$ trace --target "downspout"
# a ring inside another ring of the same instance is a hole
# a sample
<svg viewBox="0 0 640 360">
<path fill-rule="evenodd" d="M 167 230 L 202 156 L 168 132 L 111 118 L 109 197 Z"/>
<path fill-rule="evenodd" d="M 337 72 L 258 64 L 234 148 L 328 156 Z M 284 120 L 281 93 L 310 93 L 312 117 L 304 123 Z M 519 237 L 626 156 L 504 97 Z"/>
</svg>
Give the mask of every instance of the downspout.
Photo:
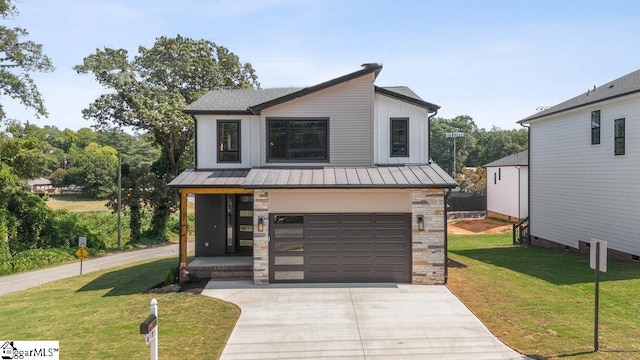
<svg viewBox="0 0 640 360">
<path fill-rule="evenodd" d="M 436 108 L 434 113 L 428 117 L 427 123 L 428 127 L 428 146 L 427 163 L 431 164 L 431 119 L 435 116 L 436 116 L 438 112 L 438 108 Z"/>
<path fill-rule="evenodd" d="M 529 231 L 528 241 L 528 245 L 531 245 L 531 179 L 532 173 L 531 168 L 532 170 L 531 163 L 531 133 L 530 126 L 526 126 L 523 124 L 519 124 L 524 127 L 527 128 L 528 134 L 528 168 L 527 191 L 527 210 L 528 214 L 527 216 L 529 219 L 528 223 Z"/>
<path fill-rule="evenodd" d="M 444 253 L 445 257 L 444 272 L 444 285 L 446 285 L 448 281 L 448 242 L 447 209 L 447 200 L 451 192 L 451 188 L 447 188 L 445 192 L 444 199 Z"/>
</svg>

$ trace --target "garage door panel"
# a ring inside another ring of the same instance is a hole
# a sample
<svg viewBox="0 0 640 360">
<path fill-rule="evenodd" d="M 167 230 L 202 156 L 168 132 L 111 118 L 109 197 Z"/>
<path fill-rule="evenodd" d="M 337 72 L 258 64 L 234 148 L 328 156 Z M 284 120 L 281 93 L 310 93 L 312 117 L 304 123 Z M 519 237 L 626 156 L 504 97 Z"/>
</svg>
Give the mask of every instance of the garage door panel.
<svg viewBox="0 0 640 360">
<path fill-rule="evenodd" d="M 307 223 L 311 225 L 318 224 L 334 224 L 338 223 L 338 219 L 339 215 L 337 214 L 308 214 L 306 215 L 307 219 Z"/>
<path fill-rule="evenodd" d="M 308 228 L 307 230 L 307 234 L 308 238 L 327 237 L 338 238 L 339 234 L 338 229 L 334 228 Z"/>
<path fill-rule="evenodd" d="M 404 224 L 406 220 L 405 215 L 406 214 L 375 214 L 375 222 L 378 223 L 389 223 Z"/>
<path fill-rule="evenodd" d="M 411 214 L 405 214 L 272 214 L 270 252 L 270 276 L 273 281 L 280 282 L 411 282 Z M 286 221 L 276 222 L 278 218 L 304 219 L 303 223 L 291 223 Z"/>
<path fill-rule="evenodd" d="M 318 241 L 310 242 L 306 244 L 305 248 L 307 253 L 322 252 L 336 252 L 339 250 L 339 246 L 338 242 L 334 239 L 330 241 Z"/>
<path fill-rule="evenodd" d="M 376 252 L 377 251 L 382 251 L 389 252 L 396 251 L 402 253 L 406 252 L 406 251 L 409 246 L 405 241 L 399 241 L 401 240 L 397 241 L 391 241 L 377 242 L 374 244 Z"/>
<path fill-rule="evenodd" d="M 314 267 L 317 265 L 329 265 L 334 266 L 339 264 L 339 260 L 335 253 L 334 254 L 326 256 L 321 256 L 315 255 L 311 256 L 307 256 L 306 261 L 306 265 L 313 265 Z"/>
<path fill-rule="evenodd" d="M 373 247 L 371 243 L 369 242 L 343 242 L 342 245 L 342 250 L 347 252 L 352 251 L 366 252 L 370 252 L 371 251 Z"/>
</svg>

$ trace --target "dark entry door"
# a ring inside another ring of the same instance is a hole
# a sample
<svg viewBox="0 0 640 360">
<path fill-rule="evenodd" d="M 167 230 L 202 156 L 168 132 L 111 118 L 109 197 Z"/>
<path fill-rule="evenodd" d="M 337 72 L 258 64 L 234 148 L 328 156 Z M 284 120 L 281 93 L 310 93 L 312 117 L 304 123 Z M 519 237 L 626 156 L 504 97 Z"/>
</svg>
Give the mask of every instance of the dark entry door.
<svg viewBox="0 0 640 360">
<path fill-rule="evenodd" d="M 237 222 L 236 235 L 235 252 L 243 254 L 251 254 L 253 249 L 253 195 L 236 195 L 236 203 L 237 211 L 236 216 Z"/>
<path fill-rule="evenodd" d="M 401 213 L 335 214 L 271 214 L 270 269 L 270 277 L 272 282 L 410 282 L 412 261 L 411 244 L 411 214 Z"/>
</svg>

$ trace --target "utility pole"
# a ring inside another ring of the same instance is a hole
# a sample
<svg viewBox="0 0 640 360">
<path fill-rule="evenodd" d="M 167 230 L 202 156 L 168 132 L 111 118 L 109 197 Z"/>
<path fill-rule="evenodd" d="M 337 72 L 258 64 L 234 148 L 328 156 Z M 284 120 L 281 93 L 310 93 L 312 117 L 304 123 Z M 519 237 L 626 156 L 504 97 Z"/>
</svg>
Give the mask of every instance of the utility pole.
<svg viewBox="0 0 640 360">
<path fill-rule="evenodd" d="M 122 200 L 122 177 L 121 166 L 122 164 L 121 153 L 122 152 L 118 151 L 118 194 L 117 217 L 117 246 L 119 251 L 121 248 L 121 216 L 122 204 L 121 206 Z"/>
<path fill-rule="evenodd" d="M 457 151 L 456 142 L 457 138 L 464 137 L 464 133 L 459 131 L 458 129 L 454 129 L 457 131 L 453 132 L 448 132 L 444 135 L 448 138 L 453 138 L 453 146 L 454 144 L 453 152 L 453 165 L 452 176 L 455 180 L 456 170 L 456 161 Z"/>
</svg>

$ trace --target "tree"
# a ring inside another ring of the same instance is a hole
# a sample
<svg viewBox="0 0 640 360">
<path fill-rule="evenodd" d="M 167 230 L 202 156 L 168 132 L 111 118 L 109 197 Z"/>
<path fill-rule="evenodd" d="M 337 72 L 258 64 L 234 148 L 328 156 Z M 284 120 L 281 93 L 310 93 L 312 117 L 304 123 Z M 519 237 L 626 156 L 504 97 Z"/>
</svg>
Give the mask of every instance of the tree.
<svg viewBox="0 0 640 360">
<path fill-rule="evenodd" d="M 459 175 L 455 178 L 461 188 L 469 190 L 473 195 L 480 196 L 484 196 L 486 192 L 486 168 L 482 167 L 471 168 L 465 167 Z"/>
<path fill-rule="evenodd" d="M 453 174 L 453 138 L 447 137 L 446 133 L 459 132 L 464 133 L 464 137 L 456 138 L 456 144 L 457 151 L 456 158 L 456 173 L 462 168 L 469 153 L 474 147 L 476 142 L 474 134 L 478 129 L 472 118 L 467 115 L 461 115 L 451 119 L 435 118 L 431 121 L 430 130 L 430 157 L 449 174 Z"/>
<path fill-rule="evenodd" d="M 86 194 L 91 197 L 96 198 L 104 197 L 111 193 L 116 181 L 118 162 L 116 149 L 109 146 L 103 146 L 93 143 L 85 147 L 84 151 L 75 157 L 75 166 L 69 170 L 68 176 L 73 183 L 84 186 Z"/>
<path fill-rule="evenodd" d="M 12 28 L 5 26 L 0 26 L 0 97 L 8 96 L 19 101 L 25 106 L 34 110 L 36 116 L 46 116 L 47 112 L 40 93 L 29 73 L 34 71 L 41 72 L 46 72 L 55 70 L 51 61 L 42 51 L 42 45 L 26 39 L 28 33 L 26 29 L 17 27 Z M 17 9 L 12 0 L 0 0 L 0 18 L 4 20 L 12 18 L 18 13 Z M 6 116 L 1 102 L 0 101 L 0 120 Z"/>
<path fill-rule="evenodd" d="M 481 166 L 504 157 L 526 150 L 528 147 L 528 132 L 526 129 L 510 130 L 503 130 L 494 126 L 489 132 L 481 128 L 475 135 L 477 140 L 476 145 L 474 150 L 470 152 L 465 164 L 468 166 Z"/>
<path fill-rule="evenodd" d="M 192 145 L 194 120 L 183 112 L 184 107 L 212 89 L 249 88 L 260 85 L 250 63 L 241 63 L 237 56 L 224 47 L 207 40 L 195 40 L 178 35 L 174 38 L 159 37 L 152 48 L 138 47 L 138 54 L 131 60 L 126 49 L 105 48 L 85 57 L 83 63 L 73 68 L 79 73 L 90 74 L 110 92 L 102 95 L 83 111 L 84 118 L 96 120 L 98 127 L 130 127 L 137 131 L 152 134 L 154 141 L 161 149 L 160 156 L 150 169 L 160 181 L 152 198 L 153 213 L 150 236 L 164 237 L 167 220 L 177 203 L 177 193 L 167 188 L 166 184 L 187 167 L 185 152 Z"/>
</svg>

